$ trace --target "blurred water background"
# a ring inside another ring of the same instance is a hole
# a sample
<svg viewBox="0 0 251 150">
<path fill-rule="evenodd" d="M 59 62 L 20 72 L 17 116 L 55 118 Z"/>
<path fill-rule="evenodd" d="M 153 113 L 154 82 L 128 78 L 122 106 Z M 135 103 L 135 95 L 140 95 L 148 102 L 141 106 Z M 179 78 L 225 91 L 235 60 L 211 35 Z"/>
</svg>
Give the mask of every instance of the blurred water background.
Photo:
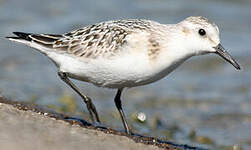
<svg viewBox="0 0 251 150">
<path fill-rule="evenodd" d="M 139 133 L 159 137 L 180 143 L 219 149 L 230 149 L 234 145 L 239 145 L 243 149 L 251 149 L 251 50 L 250 46 L 251 40 L 251 0 L 139 0 L 71 0 L 0 0 L 0 87 L 1 95 L 15 100 L 26 101 L 31 101 L 41 105 L 48 106 L 56 110 L 65 111 L 72 115 L 80 117 L 87 111 L 79 96 L 74 93 L 66 84 L 61 81 L 57 75 L 57 70 L 53 63 L 47 58 L 38 52 L 21 44 L 14 44 L 2 38 L 11 34 L 12 31 L 19 31 L 41 33 L 63 33 L 93 23 L 114 19 L 141 18 L 153 20 L 163 23 L 176 23 L 189 16 L 196 15 L 208 17 L 220 26 L 222 43 L 242 66 L 242 71 L 236 71 L 234 67 L 224 61 L 216 55 L 202 56 L 192 58 L 167 77 L 151 85 L 133 88 L 125 91 L 122 100 L 124 109 L 128 117 L 131 127 Z M 97 88 L 87 83 L 75 81 L 80 88 L 92 98 L 104 123 L 117 129 L 123 129 L 121 122 L 113 101 L 116 90 Z M 146 120 L 141 121 L 137 119 L 137 114 L 141 112 L 146 116 Z"/>
</svg>

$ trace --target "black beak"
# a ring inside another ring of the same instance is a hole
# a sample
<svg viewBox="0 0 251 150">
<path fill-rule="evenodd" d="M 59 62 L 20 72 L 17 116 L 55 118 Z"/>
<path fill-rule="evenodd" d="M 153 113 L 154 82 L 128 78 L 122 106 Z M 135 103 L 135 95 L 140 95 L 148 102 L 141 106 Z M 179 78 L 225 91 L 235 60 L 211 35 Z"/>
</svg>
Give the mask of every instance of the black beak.
<svg viewBox="0 0 251 150">
<path fill-rule="evenodd" d="M 216 50 L 216 52 L 214 52 L 230 63 L 238 70 L 240 70 L 241 69 L 239 64 L 235 61 L 229 53 L 225 50 L 221 44 L 219 44 L 215 47 L 214 47 Z"/>
</svg>

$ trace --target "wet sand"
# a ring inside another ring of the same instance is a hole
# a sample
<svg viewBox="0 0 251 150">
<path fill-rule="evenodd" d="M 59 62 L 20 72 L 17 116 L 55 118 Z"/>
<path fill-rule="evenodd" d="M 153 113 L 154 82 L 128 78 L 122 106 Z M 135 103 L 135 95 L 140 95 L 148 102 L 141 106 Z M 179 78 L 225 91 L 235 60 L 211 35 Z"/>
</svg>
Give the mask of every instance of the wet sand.
<svg viewBox="0 0 251 150">
<path fill-rule="evenodd" d="M 136 149 L 145 150 L 157 150 L 161 149 L 178 150 L 201 150 L 201 148 L 192 147 L 187 145 L 180 145 L 150 137 L 144 137 L 140 135 L 127 136 L 125 133 L 116 131 L 105 127 L 95 127 L 83 120 L 69 119 L 69 117 L 65 115 L 53 112 L 32 104 L 11 101 L 0 97 L 0 149 L 8 149 L 31 150 L 35 149 L 39 150 L 46 149 L 57 149 L 64 150 L 73 149 L 104 150 L 109 149 L 132 150 Z"/>
</svg>

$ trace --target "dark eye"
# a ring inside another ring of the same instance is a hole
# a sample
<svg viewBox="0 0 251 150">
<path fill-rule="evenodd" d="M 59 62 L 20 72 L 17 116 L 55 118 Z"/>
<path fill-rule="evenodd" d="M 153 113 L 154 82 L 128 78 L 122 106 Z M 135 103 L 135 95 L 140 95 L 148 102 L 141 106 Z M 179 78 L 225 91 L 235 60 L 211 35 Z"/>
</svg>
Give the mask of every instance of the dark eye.
<svg viewBox="0 0 251 150">
<path fill-rule="evenodd" d="M 199 29 L 198 33 L 202 36 L 206 35 L 206 31 L 203 29 Z"/>
</svg>

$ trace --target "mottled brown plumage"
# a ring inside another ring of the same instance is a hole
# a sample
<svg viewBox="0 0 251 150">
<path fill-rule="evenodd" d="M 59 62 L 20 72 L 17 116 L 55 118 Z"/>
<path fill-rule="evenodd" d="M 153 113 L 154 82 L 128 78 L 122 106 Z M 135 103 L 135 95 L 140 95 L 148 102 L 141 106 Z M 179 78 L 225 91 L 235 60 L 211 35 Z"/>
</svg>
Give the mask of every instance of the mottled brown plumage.
<svg viewBox="0 0 251 150">
<path fill-rule="evenodd" d="M 150 37 L 149 39 L 148 54 L 150 60 L 152 60 L 156 59 L 159 53 L 161 48 L 159 43 L 154 37 Z"/>
<path fill-rule="evenodd" d="M 121 20 L 105 22 L 100 23 L 88 26 L 82 28 L 62 35 L 36 34 L 30 34 L 29 37 L 35 42 L 49 48 L 59 51 L 75 55 L 75 56 L 80 57 L 86 58 L 107 57 L 114 56 L 122 50 L 121 47 L 127 43 L 127 36 L 134 33 L 147 32 L 151 34 L 155 34 L 154 29 L 156 28 L 152 25 L 158 23 L 151 21 L 147 20 L 129 19 L 131 20 Z M 152 48 L 149 48 L 149 58 L 155 58 L 157 53 L 159 49 L 159 45 L 156 40 L 149 36 L 149 46 Z"/>
</svg>

